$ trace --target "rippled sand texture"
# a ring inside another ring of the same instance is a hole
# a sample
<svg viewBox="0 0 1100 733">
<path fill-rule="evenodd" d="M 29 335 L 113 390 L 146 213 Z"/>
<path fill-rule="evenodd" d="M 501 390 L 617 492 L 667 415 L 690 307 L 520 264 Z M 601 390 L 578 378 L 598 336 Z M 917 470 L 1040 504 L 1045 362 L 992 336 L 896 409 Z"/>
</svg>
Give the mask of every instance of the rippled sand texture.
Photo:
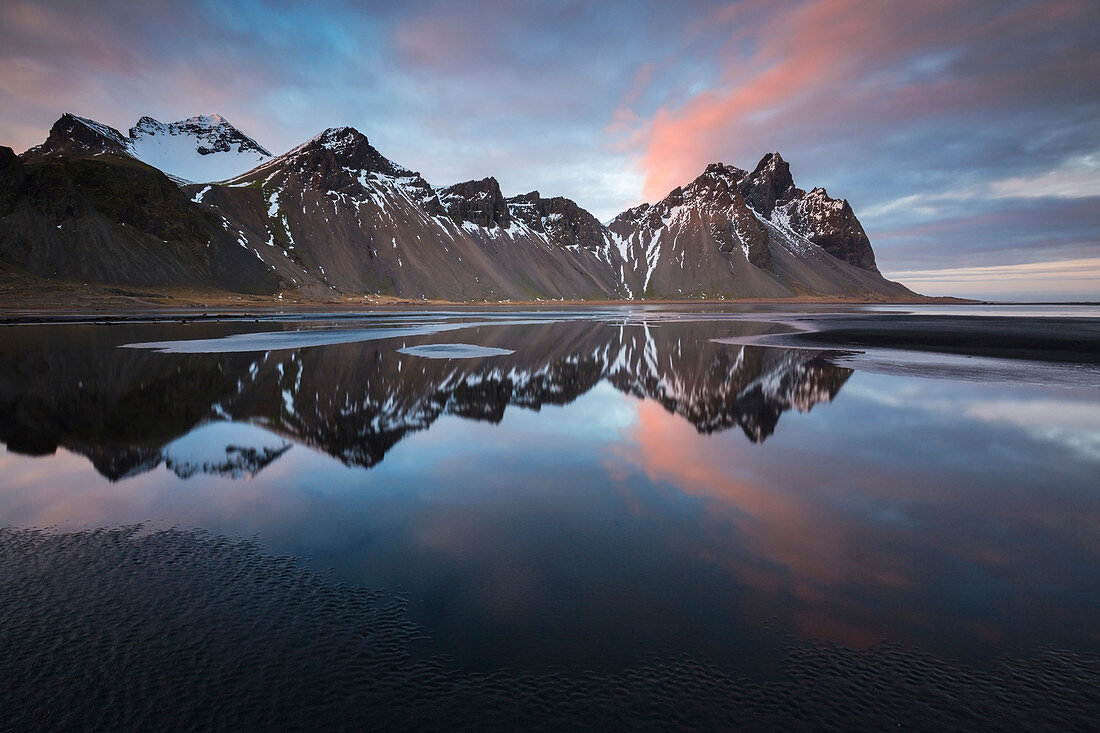
<svg viewBox="0 0 1100 733">
<path fill-rule="evenodd" d="M 406 619 L 404 603 L 384 594 L 336 584 L 288 559 L 268 556 L 250 542 L 179 530 L 148 532 L 134 527 L 62 534 L 0 528 L 0 730 L 59 729 L 361 728 L 464 729 L 827 728 L 1019 729 L 1023 728 L 1094 729 L 1100 724 L 1100 660 L 1044 649 L 1025 659 L 1004 660 L 990 672 L 977 673 L 895 645 L 856 652 L 832 645 L 792 644 L 783 660 L 781 681 L 760 685 L 735 680 L 719 668 L 685 659 L 604 675 L 475 675 L 456 671 L 443 659 L 419 660 L 414 653 L 419 631 Z"/>
</svg>

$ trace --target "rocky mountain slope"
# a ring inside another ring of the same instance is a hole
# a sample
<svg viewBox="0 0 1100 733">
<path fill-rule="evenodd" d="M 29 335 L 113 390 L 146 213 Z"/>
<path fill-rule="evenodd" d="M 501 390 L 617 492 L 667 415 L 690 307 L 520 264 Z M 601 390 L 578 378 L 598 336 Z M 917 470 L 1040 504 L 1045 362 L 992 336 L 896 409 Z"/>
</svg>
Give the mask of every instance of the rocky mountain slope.
<svg viewBox="0 0 1100 733">
<path fill-rule="evenodd" d="M 870 242 L 849 204 L 817 188 L 807 192 L 795 186 L 788 164 L 775 152 L 764 157 L 752 172 L 717 162 L 655 204 L 644 204 L 622 213 L 606 226 L 574 202 L 564 197 L 543 198 L 538 191 L 507 197 L 493 177 L 435 188 L 424 177 L 389 160 L 353 127 L 332 128 L 277 158 L 216 115 L 166 125 L 144 116 L 126 137 L 106 125 L 64 114 L 45 142 L 20 156 L 24 170 L 55 170 L 75 162 L 110 164 L 121 177 L 125 161 L 156 163 L 179 184 L 186 201 L 153 211 L 164 196 L 162 180 L 144 173 L 126 188 L 100 181 L 115 196 L 128 197 L 127 215 L 145 222 L 166 220 L 168 210 L 183 220 L 213 222 L 222 232 L 205 240 L 216 257 L 252 255 L 247 265 L 228 264 L 206 286 L 218 290 L 278 292 L 312 300 L 350 293 L 461 301 L 581 299 L 722 298 L 816 296 L 899 300 L 918 296 L 879 274 Z M 137 226 L 143 235 L 159 236 L 155 228 L 119 220 L 119 212 L 99 211 L 115 228 L 104 229 L 95 248 L 49 233 L 51 252 L 75 251 L 80 267 L 56 268 L 48 256 L 19 254 L 46 231 L 27 212 L 52 209 L 51 225 L 67 229 L 56 205 L 41 198 L 25 200 L 22 219 L 0 210 L 0 264 L 22 268 L 34 275 L 59 278 L 86 277 L 101 283 L 138 282 L 178 284 L 182 278 L 163 280 L 164 273 L 179 267 L 159 262 L 156 251 L 142 254 L 133 266 L 118 266 L 119 247 L 103 245 L 122 225 Z M 259 164 L 221 182 L 187 184 L 198 177 L 185 163 L 207 157 L 202 171 L 225 171 L 245 160 Z M 227 255 L 225 241 L 235 242 L 239 251 Z M 256 278 L 258 268 L 266 272 L 263 285 Z M 165 263 L 176 256 L 165 247 Z M 62 192 L 40 191 L 47 199 Z M 3 198 L 18 196 L 14 187 Z"/>
<path fill-rule="evenodd" d="M 494 178 L 468 182 L 435 191 L 420 175 L 388 160 L 353 128 L 335 128 L 227 183 L 188 188 L 199 203 L 225 215 L 231 222 L 265 240 L 264 259 L 289 261 L 301 268 L 295 284 L 320 283 L 331 291 L 385 293 L 409 297 L 472 300 L 559 298 L 576 299 L 608 297 L 619 292 L 606 259 L 611 251 L 556 244 L 513 216 Z"/>
<path fill-rule="evenodd" d="M 246 293 L 273 293 L 279 284 L 278 273 L 257 258 L 235 234 L 231 234 L 216 215 L 195 205 L 180 187 L 159 170 L 109 148 L 110 137 L 92 146 L 96 153 L 56 155 L 32 163 L 21 160 L 8 148 L 0 148 L 0 263 L 35 277 L 79 283 L 90 282 L 156 288 L 218 289 Z"/>
<path fill-rule="evenodd" d="M 847 202 L 831 199 L 822 188 L 807 193 L 794 187 L 787 164 L 777 152 L 765 156 L 752 173 L 720 163 L 711 164 L 689 185 L 676 188 L 655 205 L 645 204 L 621 213 L 608 227 L 627 267 L 626 287 L 637 297 L 788 297 L 798 295 L 906 297 L 913 294 L 902 286 L 883 279 L 877 269 L 868 239 Z"/>
</svg>

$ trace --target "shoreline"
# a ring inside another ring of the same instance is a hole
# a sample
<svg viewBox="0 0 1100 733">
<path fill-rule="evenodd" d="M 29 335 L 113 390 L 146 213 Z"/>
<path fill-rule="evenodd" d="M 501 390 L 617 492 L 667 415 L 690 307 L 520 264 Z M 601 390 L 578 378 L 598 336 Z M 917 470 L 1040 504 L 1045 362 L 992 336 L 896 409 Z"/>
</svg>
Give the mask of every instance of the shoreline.
<svg viewBox="0 0 1100 733">
<path fill-rule="evenodd" d="M 920 305 L 924 304 L 981 305 L 987 302 L 953 297 L 879 298 L 861 298 L 802 296 L 786 298 L 718 298 L 696 299 L 661 298 L 635 300 L 617 299 L 551 300 L 536 299 L 487 301 L 454 301 L 439 299 L 420 299 L 386 295 L 347 295 L 322 299 L 279 297 L 225 293 L 217 291 L 157 290 L 90 285 L 56 284 L 40 287 L 0 279 L 0 323 L 33 315 L 103 315 L 111 313 L 129 314 L 154 311 L 184 314 L 191 311 L 213 309 L 240 316 L 278 312 L 299 312 L 304 314 L 321 310 L 348 312 L 379 309 L 430 308 L 504 309 L 514 307 L 563 308 L 587 307 L 662 306 L 669 305 L 693 307 L 774 305 Z"/>
<path fill-rule="evenodd" d="M 891 300 L 802 297 L 775 299 L 750 298 L 733 299 L 559 300 L 452 301 L 410 299 L 390 296 L 354 297 L 326 300 L 275 300 L 265 297 L 199 293 L 178 293 L 158 297 L 134 293 L 64 298 L 54 291 L 48 294 L 38 291 L 35 297 L 14 298 L 0 290 L 0 325 L 47 323 L 136 323 L 169 320 L 181 322 L 308 319 L 325 317 L 351 318 L 376 314 L 418 310 L 430 311 L 507 312 L 519 309 L 558 311 L 572 309 L 679 307 L 688 310 L 775 308 L 794 312 L 799 308 L 858 308 L 862 306 L 911 306 L 918 309 L 924 306 L 1031 307 L 1100 307 L 1100 302 L 997 302 L 948 297 L 929 297 Z M 880 319 L 876 324 L 882 328 L 887 322 Z M 897 319 L 884 314 L 881 318 Z"/>
<path fill-rule="evenodd" d="M 339 328 L 341 322 L 422 312 L 426 318 L 483 314 L 502 317 L 531 310 L 582 318 L 600 314 L 600 309 L 660 309 L 700 313 L 728 312 L 786 324 L 793 331 L 754 337 L 748 343 L 768 347 L 850 351 L 858 353 L 921 352 L 960 356 L 1068 363 L 1090 367 L 1100 363 L 1100 318 L 1062 313 L 1039 315 L 1032 313 L 949 313 L 921 312 L 921 306 L 962 305 L 1014 308 L 1038 305 L 938 299 L 892 302 L 812 298 L 687 301 L 658 300 L 630 301 L 506 301 L 487 303 L 424 301 L 390 298 L 369 301 L 287 302 L 273 304 L 267 301 L 170 304 L 139 302 L 87 304 L 24 304 L 16 309 L 0 301 L 0 326 L 37 325 L 131 325 L 165 323 L 248 323 L 287 324 L 330 321 Z M 891 312 L 861 310 L 859 306 L 912 305 L 913 311 Z M 1096 307 L 1092 304 L 1046 304 L 1050 306 Z"/>
<path fill-rule="evenodd" d="M 775 307 L 850 307 L 891 305 L 908 306 L 963 305 L 998 305 L 985 302 L 956 299 L 900 300 L 876 300 L 797 298 L 785 299 L 689 300 L 651 299 L 644 300 L 468 301 L 419 300 L 392 298 L 329 301 L 207 300 L 106 300 L 95 302 L 24 302 L 19 305 L 12 305 L 0 299 L 0 325 L 65 321 L 94 322 L 137 322 L 166 319 L 184 321 L 219 320 L 240 320 L 321 316 L 352 317 L 380 313 L 419 310 L 438 311 L 457 310 L 473 312 L 507 312 L 514 309 L 564 310 L 569 309 L 676 307 L 687 309 Z"/>
<path fill-rule="evenodd" d="M 280 309 L 307 312 L 323 309 L 342 311 L 382 308 L 427 308 L 590 307 L 660 305 L 698 306 L 761 305 L 984 304 L 984 301 L 946 296 L 883 297 L 799 296 L 784 298 L 704 298 L 603 299 L 552 300 L 536 299 L 513 299 L 490 301 L 454 301 L 443 299 L 425 299 L 372 293 L 342 294 L 333 297 L 311 298 L 288 293 L 257 295 L 214 290 L 198 290 L 183 288 L 152 288 L 145 286 L 120 286 L 45 280 L 0 266 L 0 320 L 30 312 L 80 314 L 110 311 L 127 312 L 147 310 L 182 311 L 201 309 L 219 309 L 235 312 L 267 312 Z"/>
<path fill-rule="evenodd" d="M 765 335 L 752 342 L 762 346 L 850 350 L 864 354 L 893 352 L 928 353 L 967 357 L 982 357 L 1023 361 L 1076 364 L 1089 367 L 1100 364 L 1100 319 L 1059 316 L 1023 316 L 1008 318 L 992 315 L 963 315 L 862 313 L 857 316 L 824 313 L 806 315 L 786 322 L 800 330 L 789 333 Z"/>
</svg>

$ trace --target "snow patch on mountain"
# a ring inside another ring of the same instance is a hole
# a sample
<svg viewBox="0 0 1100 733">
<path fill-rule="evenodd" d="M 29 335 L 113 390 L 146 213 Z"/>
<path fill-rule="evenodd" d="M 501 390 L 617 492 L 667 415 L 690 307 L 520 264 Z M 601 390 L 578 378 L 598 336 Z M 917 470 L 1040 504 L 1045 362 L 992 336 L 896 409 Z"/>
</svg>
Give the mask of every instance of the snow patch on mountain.
<svg viewBox="0 0 1100 733">
<path fill-rule="evenodd" d="M 164 123 L 149 117 L 142 117 L 129 132 L 128 145 L 132 155 L 174 177 L 195 182 L 225 181 L 272 159 L 271 153 L 251 138 L 243 134 L 220 115 L 194 116 L 184 121 Z"/>
</svg>

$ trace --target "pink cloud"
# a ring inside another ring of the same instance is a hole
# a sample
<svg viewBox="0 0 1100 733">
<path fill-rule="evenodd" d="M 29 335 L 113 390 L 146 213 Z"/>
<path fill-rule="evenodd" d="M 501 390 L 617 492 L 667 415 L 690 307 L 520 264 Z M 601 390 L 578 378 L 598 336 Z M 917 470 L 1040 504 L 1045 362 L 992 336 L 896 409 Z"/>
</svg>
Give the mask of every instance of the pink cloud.
<svg viewBox="0 0 1100 733">
<path fill-rule="evenodd" d="M 824 145 L 866 129 L 878 139 L 893 125 L 935 114 L 941 117 L 1018 98 L 1021 88 L 1040 90 L 1059 69 L 1068 72 L 1095 55 L 1089 48 L 1063 49 L 1035 65 L 1016 69 L 1006 46 L 1056 36 L 1058 27 L 1087 20 L 1088 7 L 1078 0 L 1064 0 L 1010 9 L 952 0 L 937 0 L 916 4 L 875 2 L 871 0 L 809 0 L 791 7 L 732 6 L 712 15 L 708 21 L 715 26 L 727 25 L 728 40 L 718 57 L 718 81 L 680 101 L 673 98 L 644 119 L 633 116 L 629 94 L 607 130 L 619 136 L 622 146 L 638 149 L 646 175 L 645 196 L 651 200 L 692 178 L 706 163 L 722 158 L 747 166 L 784 141 Z M 961 55 L 969 65 L 953 66 Z"/>
<path fill-rule="evenodd" d="M 661 107 L 649 124 L 643 162 L 646 173 L 645 196 L 656 197 L 687 179 L 720 151 L 729 147 L 725 140 L 739 135 L 742 129 L 773 117 L 797 103 L 813 100 L 825 106 L 831 103 L 825 94 L 840 82 L 850 82 L 876 56 L 900 53 L 897 43 L 884 44 L 881 39 L 895 36 L 899 6 L 858 0 L 817 0 L 771 18 L 759 33 L 764 42 L 748 60 L 731 54 L 725 61 L 722 87 L 701 91 L 680 107 Z"/>
</svg>

